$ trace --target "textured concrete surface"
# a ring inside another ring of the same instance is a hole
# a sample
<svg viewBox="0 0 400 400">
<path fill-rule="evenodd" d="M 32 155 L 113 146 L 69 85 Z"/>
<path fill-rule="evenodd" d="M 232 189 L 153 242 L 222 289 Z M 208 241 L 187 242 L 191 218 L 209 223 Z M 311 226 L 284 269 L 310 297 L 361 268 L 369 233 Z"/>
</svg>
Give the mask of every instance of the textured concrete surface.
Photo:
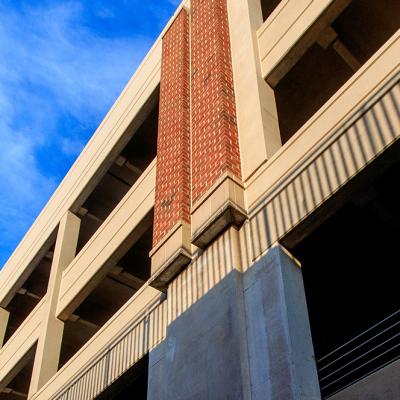
<svg viewBox="0 0 400 400">
<path fill-rule="evenodd" d="M 301 271 L 295 262 L 284 251 L 279 245 L 269 251 L 256 265 L 246 272 L 244 279 L 244 285 L 250 365 L 251 387 L 252 399 L 320 400 L 320 394 L 314 356 Z"/>
<path fill-rule="evenodd" d="M 241 303 L 242 286 L 240 273 L 233 271 L 219 284 L 209 291 L 206 295 L 172 323 L 168 328 L 166 340 L 162 347 L 156 349 L 150 354 L 148 399 L 153 400 L 223 399 L 236 400 L 246 399 L 248 391 L 246 384 L 248 380 L 246 366 L 245 341 L 243 331 L 243 309 Z"/>
<path fill-rule="evenodd" d="M 149 384 L 148 398 L 152 400 L 181 399 L 218 399 L 319 400 L 320 396 L 302 279 L 301 270 L 292 258 L 279 246 L 272 249 L 252 268 L 243 275 L 234 270 L 179 317 L 168 327 L 165 343 L 150 354 Z"/>
</svg>

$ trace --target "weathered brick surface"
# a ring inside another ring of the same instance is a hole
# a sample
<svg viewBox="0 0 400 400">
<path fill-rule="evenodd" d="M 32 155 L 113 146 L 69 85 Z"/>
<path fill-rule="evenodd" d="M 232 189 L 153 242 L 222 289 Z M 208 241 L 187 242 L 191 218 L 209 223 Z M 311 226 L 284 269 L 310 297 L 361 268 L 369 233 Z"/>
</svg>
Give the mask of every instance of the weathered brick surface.
<svg viewBox="0 0 400 400">
<path fill-rule="evenodd" d="M 157 167 L 155 204 L 154 213 L 153 246 L 157 244 L 170 229 L 179 221 L 190 222 L 190 90 L 189 22 L 189 18 L 186 11 L 182 10 L 173 23 L 163 38 L 162 51 L 162 57 L 159 118 L 157 152 Z"/>
<path fill-rule="evenodd" d="M 194 204 L 216 181 L 225 172 L 230 172 L 241 179 L 240 160 L 233 81 L 226 0 L 192 0 L 191 47 L 191 96 L 192 118 L 192 199 Z"/>
</svg>

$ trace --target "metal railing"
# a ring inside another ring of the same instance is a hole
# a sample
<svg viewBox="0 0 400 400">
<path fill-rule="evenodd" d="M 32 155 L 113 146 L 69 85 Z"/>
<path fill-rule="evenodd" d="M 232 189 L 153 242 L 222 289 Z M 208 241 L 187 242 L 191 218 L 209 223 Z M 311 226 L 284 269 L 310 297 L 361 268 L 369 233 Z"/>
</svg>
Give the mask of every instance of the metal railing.
<svg viewBox="0 0 400 400">
<path fill-rule="evenodd" d="M 317 366 L 322 397 L 324 399 L 329 398 L 340 391 L 393 362 L 400 359 L 400 309 L 380 321 L 376 323 L 364 331 L 326 355 L 317 360 Z"/>
</svg>

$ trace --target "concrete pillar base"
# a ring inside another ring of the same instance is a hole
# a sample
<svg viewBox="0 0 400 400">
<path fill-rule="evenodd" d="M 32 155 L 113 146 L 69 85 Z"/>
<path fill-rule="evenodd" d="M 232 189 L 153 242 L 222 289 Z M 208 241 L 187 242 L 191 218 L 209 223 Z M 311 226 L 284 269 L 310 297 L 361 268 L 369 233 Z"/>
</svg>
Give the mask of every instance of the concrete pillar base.
<svg viewBox="0 0 400 400">
<path fill-rule="evenodd" d="M 246 272 L 244 279 L 244 293 L 246 312 L 252 399 L 287 400 L 320 400 L 320 392 L 310 328 L 301 270 L 297 262 L 287 253 L 285 249 L 278 245 L 269 250 L 265 256 Z"/>
<path fill-rule="evenodd" d="M 273 247 L 266 255 L 243 274 L 240 269 L 232 268 L 238 258 L 222 257 L 228 248 L 239 250 L 235 237 L 235 232 L 233 228 L 211 247 L 174 282 L 168 292 L 170 320 L 165 341 L 149 353 L 149 369 L 148 400 L 185 399 L 218 399 L 321 400 L 301 271 L 297 262 L 280 246 Z M 227 271 L 219 280 L 211 279 L 221 268 Z M 196 291 L 198 295 L 197 300 L 189 301 Z"/>
<path fill-rule="evenodd" d="M 249 399 L 248 394 L 247 356 L 244 351 L 245 347 L 244 321 L 241 276 L 240 272 L 233 270 L 219 283 L 211 289 L 200 299 L 170 324 L 167 330 L 167 336 L 164 342 L 150 353 L 148 395 L 148 400 L 191 399 Z"/>
</svg>

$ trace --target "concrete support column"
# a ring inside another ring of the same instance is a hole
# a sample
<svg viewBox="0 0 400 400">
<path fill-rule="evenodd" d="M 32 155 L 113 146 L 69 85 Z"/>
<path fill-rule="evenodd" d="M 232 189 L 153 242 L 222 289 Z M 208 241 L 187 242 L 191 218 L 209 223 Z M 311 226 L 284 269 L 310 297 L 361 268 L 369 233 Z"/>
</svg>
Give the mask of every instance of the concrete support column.
<svg viewBox="0 0 400 400">
<path fill-rule="evenodd" d="M 59 359 L 64 326 L 64 323 L 56 317 L 56 310 L 58 299 L 62 273 L 65 269 L 75 257 L 80 225 L 80 219 L 71 212 L 67 212 L 60 222 L 55 248 L 48 286 L 46 305 L 46 311 L 44 316 L 42 332 L 39 338 L 36 353 L 29 394 L 28 398 L 31 398 L 58 370 Z"/>
<path fill-rule="evenodd" d="M 262 76 L 257 36 L 257 31 L 263 23 L 261 4 L 260 0 L 228 0 L 228 11 L 230 30 L 230 40 L 232 52 L 232 62 L 236 100 L 237 123 L 241 153 L 242 173 L 244 182 L 281 147 L 281 140 L 274 91 L 264 80 Z"/>
<path fill-rule="evenodd" d="M 215 286 L 188 310 L 171 323 L 167 329 L 167 336 L 164 342 L 150 353 L 149 368 L 148 400 L 191 399 L 249 399 L 248 358 L 245 350 L 246 342 L 241 281 L 242 277 L 238 271 L 234 270 Z"/>
<path fill-rule="evenodd" d="M 247 271 L 244 277 L 244 292 L 246 312 L 252 399 L 287 400 L 320 400 L 320 393 L 312 342 L 307 308 L 301 271 L 297 261 L 292 258 L 283 247 L 278 245 L 268 251 L 266 255 Z"/>
<path fill-rule="evenodd" d="M 165 340 L 156 348 L 151 351 L 149 357 L 149 369 L 148 400 L 193 399 L 230 399 L 245 400 L 250 399 L 246 334 L 242 280 L 239 263 L 237 232 L 232 228 L 227 231 L 176 279 L 168 286 L 168 317 L 169 323 Z"/>
<path fill-rule="evenodd" d="M 0 348 L 3 346 L 9 317 L 9 312 L 3 308 L 0 307 Z"/>
</svg>

